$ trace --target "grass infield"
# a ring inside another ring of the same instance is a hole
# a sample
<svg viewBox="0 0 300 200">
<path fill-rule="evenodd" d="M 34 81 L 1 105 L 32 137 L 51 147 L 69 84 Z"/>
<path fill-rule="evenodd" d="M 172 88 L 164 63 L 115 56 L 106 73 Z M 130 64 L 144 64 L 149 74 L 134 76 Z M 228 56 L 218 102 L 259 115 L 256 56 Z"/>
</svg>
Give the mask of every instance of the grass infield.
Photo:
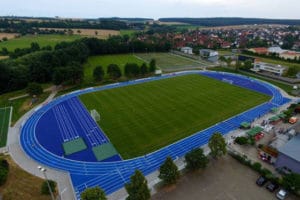
<svg viewBox="0 0 300 200">
<path fill-rule="evenodd" d="M 100 113 L 101 117 L 99 124 L 109 138 L 116 149 L 124 159 L 131 158 L 149 153 L 186 137 L 226 119 L 269 100 L 271 97 L 199 75 L 187 75 L 135 85 L 92 93 L 86 94 L 79 97 L 86 106 L 88 110 L 95 109 Z"/>
</svg>

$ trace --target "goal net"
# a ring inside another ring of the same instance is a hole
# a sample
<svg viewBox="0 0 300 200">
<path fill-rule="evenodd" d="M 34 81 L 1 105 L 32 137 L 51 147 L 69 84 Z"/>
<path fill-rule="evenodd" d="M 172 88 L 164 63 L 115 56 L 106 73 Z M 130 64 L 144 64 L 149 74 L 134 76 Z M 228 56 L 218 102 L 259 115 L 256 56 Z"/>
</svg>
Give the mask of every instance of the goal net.
<svg viewBox="0 0 300 200">
<path fill-rule="evenodd" d="M 98 122 L 96 121 L 100 121 L 100 114 L 94 109 L 90 111 L 91 116 L 94 120 L 94 121 Z"/>
</svg>

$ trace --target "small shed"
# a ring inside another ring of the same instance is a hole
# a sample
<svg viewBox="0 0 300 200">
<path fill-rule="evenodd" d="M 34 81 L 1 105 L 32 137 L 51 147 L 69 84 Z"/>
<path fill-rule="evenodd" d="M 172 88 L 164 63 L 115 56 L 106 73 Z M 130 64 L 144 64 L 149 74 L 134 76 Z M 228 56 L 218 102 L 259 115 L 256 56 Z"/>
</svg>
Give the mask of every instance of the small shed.
<svg viewBox="0 0 300 200">
<path fill-rule="evenodd" d="M 243 122 L 240 124 L 240 128 L 243 129 L 249 129 L 251 126 L 252 125 L 248 122 Z"/>
<path fill-rule="evenodd" d="M 248 136 L 249 135 L 251 137 L 253 137 L 262 132 L 264 129 L 258 126 L 255 127 L 246 132 Z"/>
</svg>

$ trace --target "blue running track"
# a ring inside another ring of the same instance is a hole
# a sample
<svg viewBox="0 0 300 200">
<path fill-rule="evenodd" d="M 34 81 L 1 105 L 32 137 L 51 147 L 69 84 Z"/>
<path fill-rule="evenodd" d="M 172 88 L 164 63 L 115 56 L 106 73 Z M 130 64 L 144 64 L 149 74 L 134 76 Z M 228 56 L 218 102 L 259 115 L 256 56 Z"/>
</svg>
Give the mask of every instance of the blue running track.
<svg viewBox="0 0 300 200">
<path fill-rule="evenodd" d="M 66 95 L 61 96 L 37 109 L 24 124 L 21 130 L 20 141 L 23 151 L 30 157 L 38 162 L 55 169 L 63 170 L 69 172 L 74 189 L 76 198 L 80 200 L 80 193 L 88 187 L 99 186 L 105 190 L 106 194 L 111 194 L 124 186 L 124 183 L 128 182 L 135 169 L 140 169 L 146 176 L 158 169 L 167 156 L 174 158 L 183 156 L 192 149 L 206 144 L 213 133 L 218 132 L 225 134 L 238 128 L 241 123 L 245 121 L 251 122 L 257 118 L 269 112 L 274 107 L 278 107 L 289 102 L 291 100 L 282 96 L 279 90 L 271 84 L 254 79 L 239 75 L 221 72 L 205 71 L 185 71 L 166 75 L 113 84 L 95 88 L 89 88 L 82 90 L 75 91 Z M 177 142 L 146 155 L 128 160 L 121 160 L 120 156 L 115 156 L 101 162 L 96 162 L 96 159 L 91 150 L 95 146 L 109 142 L 109 140 L 93 120 L 90 116 L 88 112 L 78 99 L 78 96 L 82 94 L 130 85 L 139 84 L 146 82 L 169 78 L 187 74 L 197 74 L 209 77 L 271 96 L 271 100 L 249 110 L 192 135 Z M 64 157 L 61 145 L 63 142 L 72 140 L 81 137 L 86 141 L 87 149 Z"/>
</svg>

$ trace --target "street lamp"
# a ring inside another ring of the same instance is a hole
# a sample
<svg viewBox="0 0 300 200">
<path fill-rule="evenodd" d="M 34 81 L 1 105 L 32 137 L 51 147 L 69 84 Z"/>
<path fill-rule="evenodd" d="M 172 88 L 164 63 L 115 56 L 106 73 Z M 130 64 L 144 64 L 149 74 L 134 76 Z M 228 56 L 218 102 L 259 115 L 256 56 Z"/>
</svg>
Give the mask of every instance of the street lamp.
<svg viewBox="0 0 300 200">
<path fill-rule="evenodd" d="M 43 174 L 46 180 L 48 187 L 49 190 L 51 195 L 52 200 L 55 200 L 53 193 L 48 180 L 46 173 L 47 170 L 44 168 L 40 166 L 36 167 L 42 172 L 43 172 Z"/>
</svg>

